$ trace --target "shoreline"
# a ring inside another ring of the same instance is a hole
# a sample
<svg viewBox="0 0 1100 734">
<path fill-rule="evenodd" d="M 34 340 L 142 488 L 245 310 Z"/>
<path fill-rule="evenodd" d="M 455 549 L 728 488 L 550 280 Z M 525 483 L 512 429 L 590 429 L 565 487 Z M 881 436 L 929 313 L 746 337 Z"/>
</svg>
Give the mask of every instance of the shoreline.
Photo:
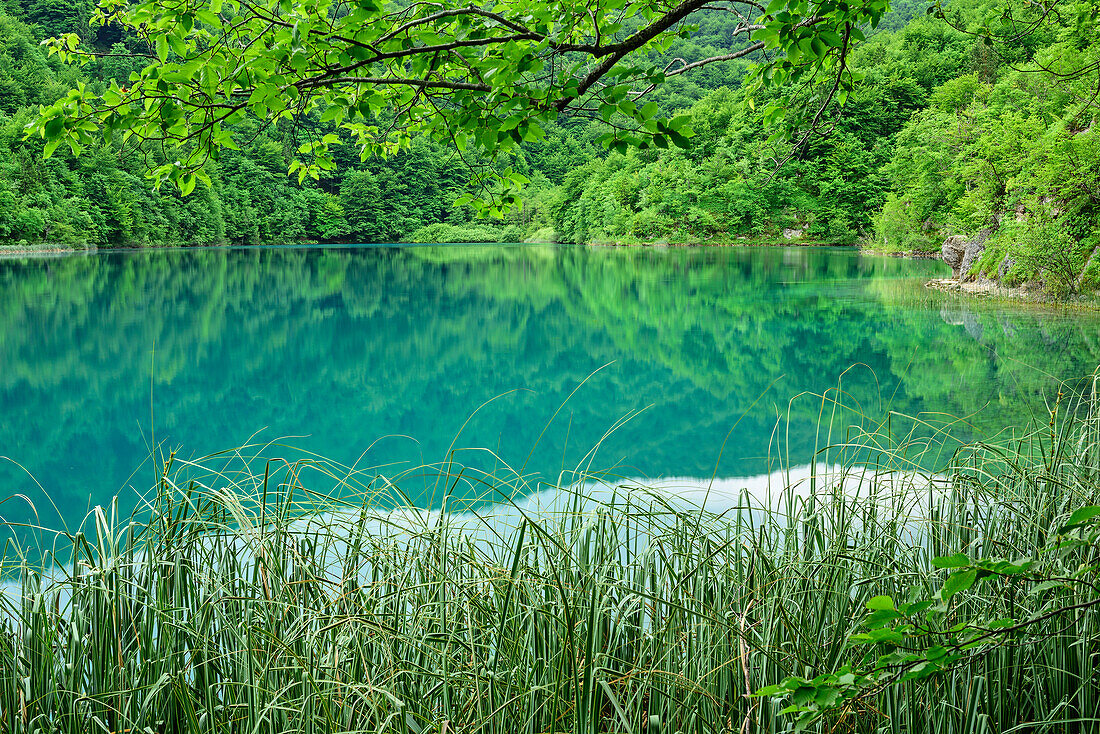
<svg viewBox="0 0 1100 734">
<path fill-rule="evenodd" d="M 141 247 L 100 248 L 92 247 L 79 249 L 66 246 L 36 245 L 0 245 L 0 260 L 35 259 L 54 259 L 105 252 L 138 252 L 148 250 L 166 250 L 313 247 L 347 248 L 352 247 L 406 247 L 446 245 L 497 245 L 514 243 L 474 243 L 395 242 L 387 243 L 294 243 L 195 245 L 153 245 Z M 926 289 L 971 297 L 1091 311 L 1100 310 L 1100 299 L 1081 297 L 1061 301 L 1053 298 L 1034 285 L 1005 286 L 987 278 L 962 282 L 952 278 L 933 278 L 925 283 Z M 939 252 L 911 251 L 884 251 L 854 243 L 849 244 L 799 240 L 723 240 L 718 242 L 680 241 L 676 242 L 589 242 L 579 246 L 592 248 L 745 248 L 768 247 L 803 248 L 857 248 L 860 255 L 881 256 L 919 260 L 940 260 Z M 515 243 L 525 245 L 550 245 L 562 247 L 578 246 L 574 243 L 542 241 Z"/>
<path fill-rule="evenodd" d="M 97 248 L 77 249 L 69 247 L 53 246 L 14 246 L 0 245 L 0 259 L 35 259 L 60 258 L 79 254 L 96 252 Z"/>
<path fill-rule="evenodd" d="M 953 278 L 931 279 L 925 283 L 925 288 L 979 299 L 1011 301 L 1015 303 L 1082 311 L 1100 311 L 1100 300 L 1079 296 L 1072 299 L 1058 300 L 1045 293 L 1036 286 L 1006 286 L 989 279 L 961 282 Z"/>
<path fill-rule="evenodd" d="M 990 280 L 960 282 L 954 278 L 940 278 L 930 280 L 925 283 L 925 287 L 934 290 L 950 293 L 960 293 L 968 295 L 1023 300 L 1039 303 L 1053 303 L 1054 301 L 1040 293 L 1022 286 L 1005 286 Z"/>
<path fill-rule="evenodd" d="M 729 240 L 724 239 L 716 241 L 695 241 L 691 240 L 669 241 L 597 241 L 582 243 L 586 247 L 629 248 L 665 248 L 674 247 L 678 248 L 707 247 L 736 248 L 769 247 L 811 248 L 809 247 L 848 248 L 859 247 L 859 242 L 845 243 L 799 240 Z M 550 244 L 569 246 L 575 243 L 555 242 Z"/>
<path fill-rule="evenodd" d="M 908 259 L 936 260 L 941 259 L 941 255 L 939 251 L 921 251 L 917 250 L 903 251 L 888 251 L 867 247 L 860 246 L 860 250 L 862 254 L 895 257 Z"/>
</svg>

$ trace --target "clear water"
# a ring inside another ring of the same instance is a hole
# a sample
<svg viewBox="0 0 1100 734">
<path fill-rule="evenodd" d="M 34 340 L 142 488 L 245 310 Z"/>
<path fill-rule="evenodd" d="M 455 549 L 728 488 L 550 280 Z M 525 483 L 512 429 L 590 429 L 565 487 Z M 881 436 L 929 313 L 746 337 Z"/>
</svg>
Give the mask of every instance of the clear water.
<svg viewBox="0 0 1100 734">
<path fill-rule="evenodd" d="M 125 505 L 153 483 L 150 445 L 197 456 L 247 443 L 289 437 L 267 455 L 296 457 L 301 449 L 393 476 L 416 465 L 445 460 L 450 446 L 492 449 L 454 455 L 459 463 L 489 469 L 498 461 L 550 479 L 579 466 L 646 477 L 736 477 L 767 472 L 781 451 L 804 464 L 823 441 L 821 393 L 841 387 L 846 410 L 833 419 L 836 440 L 851 423 L 870 428 L 893 412 L 891 428 L 903 434 L 915 425 L 901 414 L 942 422 L 945 415 L 964 418 L 952 430 L 966 440 L 1044 413 L 1059 380 L 1083 378 L 1100 362 L 1100 318 L 1033 308 L 996 306 L 926 290 L 925 280 L 950 274 L 941 262 L 866 257 L 847 249 L 604 249 L 540 246 L 441 246 L 437 247 L 287 248 L 109 253 L 58 259 L 0 261 L 0 457 L 0 498 L 23 494 L 0 505 L 5 520 L 33 520 L 28 501 L 38 508 L 40 522 L 72 521 L 119 492 Z M 412 477 L 406 487 L 414 502 L 430 506 L 435 498 Z"/>
</svg>

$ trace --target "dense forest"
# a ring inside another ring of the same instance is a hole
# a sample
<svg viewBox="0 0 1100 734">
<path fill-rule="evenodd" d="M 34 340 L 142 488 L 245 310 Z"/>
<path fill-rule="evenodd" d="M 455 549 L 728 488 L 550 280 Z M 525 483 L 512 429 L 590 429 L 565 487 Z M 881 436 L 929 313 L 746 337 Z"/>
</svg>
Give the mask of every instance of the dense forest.
<svg viewBox="0 0 1100 734">
<path fill-rule="evenodd" d="M 1062 3 L 1043 25 L 1007 43 L 982 36 L 999 7 L 985 0 L 957 0 L 944 13 L 926 14 L 924 1 L 904 0 L 855 51 L 850 63 L 863 77 L 843 106 L 833 105 L 819 133 L 794 150 L 770 141 L 777 126 L 767 124 L 766 102 L 780 91 L 742 88 L 755 56 L 703 67 L 695 74 L 673 77 L 653 94 L 663 113 L 688 113 L 695 134 L 689 147 L 608 152 L 598 142 L 604 123 L 581 115 L 562 116 L 541 141 L 526 144 L 509 164 L 530 179 L 524 205 L 501 221 L 478 219 L 470 207 L 453 205 L 470 180 L 469 164 L 456 151 L 424 138 L 396 156 L 361 161 L 350 138 L 334 146 L 337 167 L 315 182 L 287 176 L 296 131 L 281 127 L 238 131 L 246 143 L 210 167 L 211 182 L 185 198 L 164 188 L 156 192 L 144 173 L 158 152 L 115 145 L 93 147 L 76 156 L 63 149 L 43 161 L 43 140 L 24 135 L 36 109 L 80 82 L 102 90 L 112 81 L 123 84 L 146 63 L 140 42 L 109 26 L 92 27 L 89 2 L 65 5 L 49 0 L 8 0 L 0 18 L 0 242 L 19 245 L 46 243 L 76 247 L 243 244 L 287 242 L 508 241 L 723 243 L 789 241 L 868 245 L 884 251 L 937 251 L 947 236 L 980 237 L 987 246 L 974 268 L 1016 282 L 1040 276 L 1049 289 L 1067 293 L 1100 282 L 1100 265 L 1090 262 L 1100 232 L 1100 147 L 1096 140 L 1096 9 L 1088 2 Z M 733 15 L 711 10 L 664 54 L 689 62 L 735 46 Z M 45 55 L 40 39 L 75 31 L 107 55 L 83 66 L 67 66 Z"/>
</svg>

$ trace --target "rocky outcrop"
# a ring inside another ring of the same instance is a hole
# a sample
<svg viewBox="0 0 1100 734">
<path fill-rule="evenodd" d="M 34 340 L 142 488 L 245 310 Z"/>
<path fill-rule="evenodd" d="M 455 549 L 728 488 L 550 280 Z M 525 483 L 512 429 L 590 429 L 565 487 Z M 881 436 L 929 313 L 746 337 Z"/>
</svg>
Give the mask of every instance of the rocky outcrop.
<svg viewBox="0 0 1100 734">
<path fill-rule="evenodd" d="M 993 233 L 994 228 L 988 227 L 982 229 L 972 240 L 959 235 L 948 236 L 941 248 L 941 255 L 943 259 L 952 269 L 954 278 L 962 282 L 972 279 L 968 274 L 972 266 L 978 259 L 985 248 L 985 244 Z"/>
<path fill-rule="evenodd" d="M 946 239 L 941 248 L 942 260 L 952 268 L 954 278 L 958 279 L 961 264 L 965 256 L 967 242 L 966 238 L 958 235 L 952 235 Z"/>
</svg>

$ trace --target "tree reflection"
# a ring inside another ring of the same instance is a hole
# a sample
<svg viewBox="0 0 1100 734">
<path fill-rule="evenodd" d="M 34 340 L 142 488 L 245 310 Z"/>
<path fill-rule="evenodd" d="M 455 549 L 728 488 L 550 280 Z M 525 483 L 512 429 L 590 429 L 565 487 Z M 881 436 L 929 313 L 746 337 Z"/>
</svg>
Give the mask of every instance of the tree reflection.
<svg viewBox="0 0 1100 734">
<path fill-rule="evenodd" d="M 940 264 L 864 257 L 850 251 L 779 248 L 638 250 L 535 247 L 427 247 L 417 248 L 212 250 L 117 253 L 60 260 L 0 261 L 0 453 L 22 463 L 72 518 L 127 484 L 142 490 L 153 482 L 149 466 L 131 478 L 154 442 L 200 454 L 240 444 L 260 429 L 263 437 L 295 436 L 295 446 L 392 474 L 419 463 L 441 461 L 461 428 L 456 445 L 486 447 L 510 465 L 554 479 L 600 445 L 592 466 L 628 475 L 733 476 L 765 472 L 781 447 L 803 464 L 820 444 L 821 398 L 791 398 L 841 385 L 847 410 L 833 420 L 839 432 L 852 423 L 873 427 L 889 411 L 967 416 L 957 429 L 963 439 L 1019 422 L 1042 409 L 1057 380 L 1090 374 L 1100 359 L 1100 320 L 1023 310 L 1009 314 L 924 290 L 921 284 Z M 25 473 L 6 463 L 0 472 L 7 490 L 42 498 Z M 457 460 L 493 468 L 489 453 L 463 453 Z M 427 487 L 411 481 L 415 501 L 431 503 Z M 625 416 L 635 416 L 607 438 L 604 433 Z"/>
</svg>

